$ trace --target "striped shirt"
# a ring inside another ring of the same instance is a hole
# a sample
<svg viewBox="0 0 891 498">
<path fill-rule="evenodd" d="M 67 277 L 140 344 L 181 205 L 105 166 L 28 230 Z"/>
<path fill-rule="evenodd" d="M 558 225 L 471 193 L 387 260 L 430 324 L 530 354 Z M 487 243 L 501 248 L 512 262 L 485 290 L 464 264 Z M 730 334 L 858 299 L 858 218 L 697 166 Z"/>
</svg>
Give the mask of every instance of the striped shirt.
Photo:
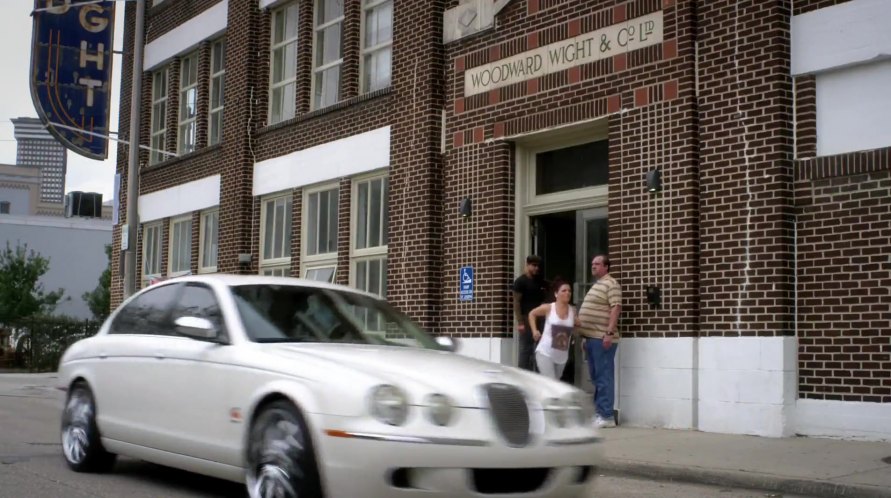
<svg viewBox="0 0 891 498">
<path fill-rule="evenodd" d="M 608 330 L 610 311 L 613 306 L 621 305 L 621 289 L 619 283 L 608 274 L 600 278 L 591 288 L 586 295 L 578 313 L 580 322 L 579 332 L 586 337 L 602 338 Z M 619 340 L 618 330 L 612 339 Z"/>
</svg>

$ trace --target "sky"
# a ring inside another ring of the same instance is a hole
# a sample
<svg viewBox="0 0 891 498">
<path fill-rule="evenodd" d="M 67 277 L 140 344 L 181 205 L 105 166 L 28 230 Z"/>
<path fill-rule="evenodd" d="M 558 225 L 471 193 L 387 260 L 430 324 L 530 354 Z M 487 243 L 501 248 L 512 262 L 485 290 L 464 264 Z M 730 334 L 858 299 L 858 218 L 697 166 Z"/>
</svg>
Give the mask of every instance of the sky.
<svg viewBox="0 0 891 498">
<path fill-rule="evenodd" d="M 0 33 L 3 33 L 4 46 L 0 52 L 0 96 L 0 164 L 16 164 L 16 142 L 14 138 L 14 127 L 10 119 L 18 117 L 38 117 L 31 98 L 29 81 L 32 32 L 32 20 L 30 13 L 34 6 L 34 0 L 0 0 Z M 70 191 L 98 192 L 103 194 L 103 201 L 111 200 L 114 181 L 116 153 L 116 142 L 112 141 L 109 146 L 109 159 L 102 161 L 89 159 L 71 151 L 67 151 L 68 163 L 65 190 Z M 118 132 L 118 120 L 121 56 L 116 54 L 113 63 L 113 82 L 112 87 L 110 131 Z M 122 50 L 124 2 L 118 2 L 116 7 L 115 50 Z"/>
</svg>

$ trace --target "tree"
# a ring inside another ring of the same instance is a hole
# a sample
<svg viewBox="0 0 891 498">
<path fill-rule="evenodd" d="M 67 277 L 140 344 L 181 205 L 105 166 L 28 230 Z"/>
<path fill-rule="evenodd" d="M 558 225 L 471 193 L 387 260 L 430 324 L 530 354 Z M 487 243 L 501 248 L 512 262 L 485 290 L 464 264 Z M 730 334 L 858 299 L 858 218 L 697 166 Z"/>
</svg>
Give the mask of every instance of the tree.
<svg viewBox="0 0 891 498">
<path fill-rule="evenodd" d="M 28 250 L 27 244 L 17 244 L 14 250 L 7 241 L 6 249 L 0 252 L 0 323 L 6 323 L 38 313 L 50 313 L 64 295 L 64 290 L 59 289 L 55 291 L 45 292 L 39 278 L 49 270 L 49 260 L 33 250 Z"/>
<path fill-rule="evenodd" d="M 108 259 L 108 264 L 106 268 L 100 276 L 98 285 L 93 291 L 84 293 L 82 297 L 97 320 L 104 320 L 110 313 L 110 294 L 111 272 L 111 256 L 112 246 L 108 243 L 105 247 L 105 252 Z"/>
</svg>

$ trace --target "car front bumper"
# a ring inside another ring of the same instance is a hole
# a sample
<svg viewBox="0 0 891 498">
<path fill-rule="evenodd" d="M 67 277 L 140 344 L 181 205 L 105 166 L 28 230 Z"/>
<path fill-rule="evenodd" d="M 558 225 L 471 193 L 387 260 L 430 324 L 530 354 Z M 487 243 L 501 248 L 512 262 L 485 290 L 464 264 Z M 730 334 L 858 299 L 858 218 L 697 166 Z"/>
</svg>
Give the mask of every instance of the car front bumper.
<svg viewBox="0 0 891 498">
<path fill-rule="evenodd" d="M 461 431 L 456 430 L 437 435 L 423 434 L 406 427 L 403 431 L 385 430 L 331 429 L 330 427 L 356 425 L 355 421 L 326 418 L 317 422 L 316 452 L 327 496 L 411 497 L 418 496 L 509 496 L 513 497 L 590 496 L 590 485 L 601 457 L 600 440 L 593 429 L 578 428 L 559 437 L 549 434 L 540 434 L 525 448 L 513 448 L 503 442 L 485 426 L 478 426 L 479 430 Z"/>
</svg>

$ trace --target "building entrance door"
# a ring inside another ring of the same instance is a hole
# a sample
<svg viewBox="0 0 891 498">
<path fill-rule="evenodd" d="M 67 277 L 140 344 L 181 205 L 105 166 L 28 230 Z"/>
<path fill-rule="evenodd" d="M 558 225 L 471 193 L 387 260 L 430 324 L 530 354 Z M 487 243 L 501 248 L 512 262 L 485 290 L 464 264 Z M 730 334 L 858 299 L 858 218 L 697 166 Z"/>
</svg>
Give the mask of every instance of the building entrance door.
<svg viewBox="0 0 891 498">
<path fill-rule="evenodd" d="M 542 259 L 542 274 L 547 281 L 551 283 L 558 279 L 572 283 L 573 291 L 573 304 L 577 307 L 581 304 L 585 294 L 594 282 L 590 272 L 590 262 L 594 255 L 607 251 L 608 244 L 607 208 L 598 208 L 555 212 L 530 217 L 529 231 L 531 238 L 530 243 L 531 253 L 539 255 Z M 587 375 L 587 368 L 581 353 L 581 348 L 576 345 L 561 379 L 590 391 L 594 390 Z M 553 302 L 553 293 L 549 292 L 546 299 Z"/>
</svg>

